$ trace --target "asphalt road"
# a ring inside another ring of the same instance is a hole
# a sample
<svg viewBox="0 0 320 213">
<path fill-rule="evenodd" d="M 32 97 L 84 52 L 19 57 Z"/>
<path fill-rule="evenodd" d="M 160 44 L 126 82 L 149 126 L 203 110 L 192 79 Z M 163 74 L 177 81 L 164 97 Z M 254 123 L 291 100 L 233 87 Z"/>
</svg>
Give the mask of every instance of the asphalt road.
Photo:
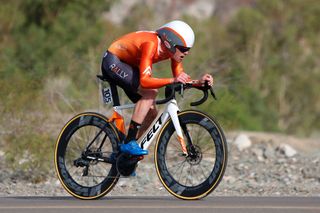
<svg viewBox="0 0 320 213">
<path fill-rule="evenodd" d="M 41 212 L 50 213 L 64 212 L 67 213 L 78 213 L 87 212 L 89 213 L 114 212 L 138 213 L 149 212 L 170 213 L 168 212 L 183 213 L 191 212 L 194 213 L 216 212 L 223 213 L 275 213 L 303 213 L 307 212 L 320 213 L 320 197 L 210 197 L 196 201 L 185 201 L 177 199 L 173 197 L 117 197 L 105 197 L 99 200 L 88 201 L 78 200 L 71 197 L 0 197 L 0 213 L 16 213 L 20 212 L 35 213 Z"/>
</svg>

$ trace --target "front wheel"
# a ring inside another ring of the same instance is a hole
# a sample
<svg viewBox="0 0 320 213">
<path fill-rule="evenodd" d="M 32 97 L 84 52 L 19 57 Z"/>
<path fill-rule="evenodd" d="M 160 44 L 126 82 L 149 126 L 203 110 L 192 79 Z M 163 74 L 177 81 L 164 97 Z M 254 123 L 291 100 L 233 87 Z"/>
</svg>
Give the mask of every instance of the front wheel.
<svg viewBox="0 0 320 213">
<path fill-rule="evenodd" d="M 200 199 L 206 196 L 210 193 L 217 187 L 223 176 L 227 162 L 227 145 L 223 131 L 215 120 L 209 116 L 199 111 L 190 110 L 178 113 L 179 121 L 184 133 L 184 137 L 187 145 L 188 153 L 187 157 L 183 153 L 180 144 L 175 133 L 175 129 L 171 120 L 168 121 L 160 133 L 155 148 L 155 153 L 156 171 L 161 182 L 170 193 L 179 198 L 189 200 Z"/>
</svg>

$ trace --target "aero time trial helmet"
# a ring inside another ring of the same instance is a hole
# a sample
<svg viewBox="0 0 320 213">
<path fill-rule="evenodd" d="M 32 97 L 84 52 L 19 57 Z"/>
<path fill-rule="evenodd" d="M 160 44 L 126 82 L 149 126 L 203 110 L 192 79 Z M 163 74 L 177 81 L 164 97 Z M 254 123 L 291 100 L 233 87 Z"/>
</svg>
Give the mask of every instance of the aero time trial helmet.
<svg viewBox="0 0 320 213">
<path fill-rule="evenodd" d="M 174 48 L 177 46 L 190 49 L 193 45 L 194 44 L 195 36 L 192 28 L 186 23 L 182 21 L 176 20 L 168 23 L 164 25 L 157 30 L 156 31 L 158 34 L 162 42 L 163 42 L 167 49 L 168 49 L 173 53 L 175 53 L 176 49 Z"/>
</svg>

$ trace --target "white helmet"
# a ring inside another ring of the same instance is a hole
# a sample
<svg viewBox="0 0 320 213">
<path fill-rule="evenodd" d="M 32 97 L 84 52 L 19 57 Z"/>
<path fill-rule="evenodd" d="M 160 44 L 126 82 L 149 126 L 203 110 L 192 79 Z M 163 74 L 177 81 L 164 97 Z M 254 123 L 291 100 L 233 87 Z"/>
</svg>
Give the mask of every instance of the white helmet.
<svg viewBox="0 0 320 213">
<path fill-rule="evenodd" d="M 191 27 L 186 23 L 182 21 L 176 20 L 168 23 L 164 25 L 157 30 L 155 31 L 159 34 L 158 35 L 167 48 L 173 53 L 175 53 L 176 49 L 174 48 L 177 46 L 189 49 L 190 48 L 192 47 L 194 43 L 195 37 L 194 33 Z"/>
</svg>

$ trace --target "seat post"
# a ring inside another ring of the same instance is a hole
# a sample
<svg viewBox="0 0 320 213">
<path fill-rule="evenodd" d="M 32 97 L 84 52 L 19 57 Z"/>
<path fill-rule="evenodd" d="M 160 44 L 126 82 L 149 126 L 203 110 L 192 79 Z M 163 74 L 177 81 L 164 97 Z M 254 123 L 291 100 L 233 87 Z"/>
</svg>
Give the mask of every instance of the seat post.
<svg viewBox="0 0 320 213">
<path fill-rule="evenodd" d="M 97 78 L 101 80 L 101 81 L 108 82 L 111 90 L 112 97 L 113 103 L 113 107 L 118 106 L 120 106 L 120 102 L 117 88 L 117 85 L 111 82 L 110 82 L 108 78 L 102 75 L 97 75 Z"/>
<path fill-rule="evenodd" d="M 113 104 L 114 108 L 116 106 L 120 106 L 120 102 L 118 93 L 117 86 L 115 84 L 108 81 L 108 82 L 110 86 L 113 100 Z"/>
</svg>

